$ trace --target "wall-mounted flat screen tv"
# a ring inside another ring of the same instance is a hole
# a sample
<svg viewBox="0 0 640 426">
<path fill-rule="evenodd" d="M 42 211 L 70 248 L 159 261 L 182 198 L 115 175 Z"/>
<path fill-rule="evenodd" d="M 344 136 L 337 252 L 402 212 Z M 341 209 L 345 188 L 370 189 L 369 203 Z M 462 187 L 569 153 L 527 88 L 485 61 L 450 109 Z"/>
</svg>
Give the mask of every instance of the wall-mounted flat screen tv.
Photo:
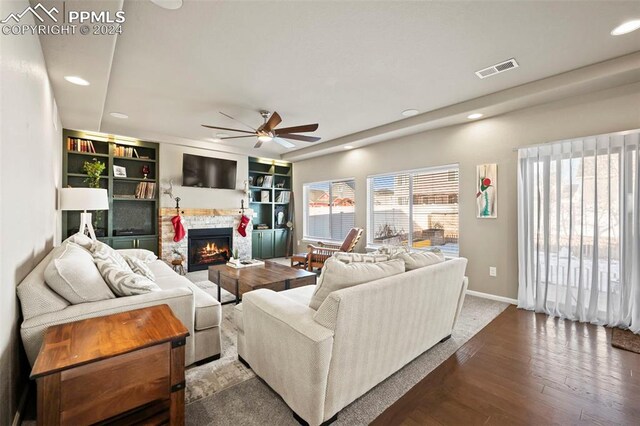
<svg viewBox="0 0 640 426">
<path fill-rule="evenodd" d="M 183 174 L 182 185 L 192 187 L 214 188 L 225 189 L 236 189 L 237 161 L 223 159 L 199 156 L 188 154 L 183 154 Z"/>
</svg>

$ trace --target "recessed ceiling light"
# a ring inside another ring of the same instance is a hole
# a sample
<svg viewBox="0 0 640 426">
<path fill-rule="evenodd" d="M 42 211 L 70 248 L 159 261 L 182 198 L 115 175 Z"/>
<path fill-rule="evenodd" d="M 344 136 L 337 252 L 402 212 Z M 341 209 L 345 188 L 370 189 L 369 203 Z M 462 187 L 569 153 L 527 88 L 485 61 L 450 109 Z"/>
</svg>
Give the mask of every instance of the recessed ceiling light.
<svg viewBox="0 0 640 426">
<path fill-rule="evenodd" d="M 152 0 L 150 1 L 160 7 L 171 10 L 179 9 L 183 4 L 183 0 Z"/>
<path fill-rule="evenodd" d="M 611 31 L 610 35 L 616 36 L 626 34 L 634 31 L 640 28 L 640 19 L 634 19 L 636 20 L 631 20 L 624 23 L 618 26 Z"/>
<path fill-rule="evenodd" d="M 349 150 L 354 148 L 354 146 L 350 145 L 345 145 L 344 148 L 345 150 Z"/>
<path fill-rule="evenodd" d="M 130 118 L 129 117 L 129 116 L 123 113 L 117 112 L 111 112 L 110 115 L 115 118 L 124 119 Z"/>
<path fill-rule="evenodd" d="M 222 138 L 230 137 L 229 136 L 229 135 L 225 133 L 218 133 L 217 132 L 216 137 L 221 139 Z"/>
<path fill-rule="evenodd" d="M 484 115 L 481 113 L 475 113 L 468 115 L 467 118 L 472 120 L 477 119 L 482 117 Z"/>
<path fill-rule="evenodd" d="M 417 115 L 419 112 L 418 110 L 414 109 L 408 109 L 401 112 L 402 116 L 409 117 Z"/>
<path fill-rule="evenodd" d="M 87 86 L 91 84 L 86 80 L 80 77 L 76 76 L 64 76 L 64 79 L 70 83 L 82 86 Z"/>
<path fill-rule="evenodd" d="M 210 138 L 209 140 L 215 143 L 220 143 L 224 141 L 221 138 L 217 137 L 213 138 Z"/>
</svg>

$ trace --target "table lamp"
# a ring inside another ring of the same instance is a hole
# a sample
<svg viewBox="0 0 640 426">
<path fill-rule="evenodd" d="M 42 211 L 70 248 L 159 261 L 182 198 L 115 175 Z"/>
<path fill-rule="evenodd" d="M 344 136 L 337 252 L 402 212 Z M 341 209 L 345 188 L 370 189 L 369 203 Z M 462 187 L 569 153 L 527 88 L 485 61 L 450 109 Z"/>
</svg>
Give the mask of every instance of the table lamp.
<svg viewBox="0 0 640 426">
<path fill-rule="evenodd" d="M 97 240 L 92 223 L 92 214 L 87 212 L 87 210 L 109 210 L 108 194 L 106 189 L 96 188 L 62 188 L 59 190 L 60 202 L 60 209 L 66 211 L 84 211 L 80 215 L 80 232 L 85 233 L 87 229 L 90 236 L 93 240 Z"/>
</svg>

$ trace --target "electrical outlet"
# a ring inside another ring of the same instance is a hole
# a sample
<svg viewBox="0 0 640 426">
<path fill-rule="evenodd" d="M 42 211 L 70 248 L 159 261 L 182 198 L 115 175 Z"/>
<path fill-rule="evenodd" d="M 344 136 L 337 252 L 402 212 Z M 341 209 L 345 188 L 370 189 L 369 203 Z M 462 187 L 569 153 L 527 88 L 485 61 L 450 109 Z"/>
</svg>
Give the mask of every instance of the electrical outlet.
<svg viewBox="0 0 640 426">
<path fill-rule="evenodd" d="M 297 245 L 300 246 L 301 244 L 301 240 L 297 240 Z"/>
<path fill-rule="evenodd" d="M 497 275 L 497 268 L 495 267 L 490 267 L 489 270 L 489 275 L 492 277 L 496 277 Z"/>
</svg>

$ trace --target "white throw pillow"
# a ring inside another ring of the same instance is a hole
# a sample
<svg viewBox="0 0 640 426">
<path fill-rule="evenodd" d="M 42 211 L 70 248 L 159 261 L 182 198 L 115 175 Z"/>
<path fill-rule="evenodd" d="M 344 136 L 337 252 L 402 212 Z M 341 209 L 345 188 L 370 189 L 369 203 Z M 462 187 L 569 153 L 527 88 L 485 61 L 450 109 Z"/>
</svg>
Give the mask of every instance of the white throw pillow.
<svg viewBox="0 0 640 426">
<path fill-rule="evenodd" d="M 130 256 L 126 254 L 123 256 L 128 265 L 132 270 L 136 274 L 140 275 L 150 280 L 155 282 L 155 276 L 151 270 L 145 262 L 136 257 Z"/>
<path fill-rule="evenodd" d="M 444 255 L 439 251 L 420 251 L 422 252 L 400 253 L 396 254 L 393 258 L 402 259 L 405 263 L 406 270 L 409 271 L 436 264 L 440 263 L 445 261 Z"/>
<path fill-rule="evenodd" d="M 91 249 L 93 244 L 93 240 L 89 237 L 82 233 L 79 232 L 69 237 L 65 242 L 72 242 L 76 244 L 89 251 L 91 251 Z"/>
<path fill-rule="evenodd" d="M 152 291 L 160 291 L 161 289 L 152 281 L 142 276 L 135 274 L 128 265 L 122 256 L 110 247 L 103 243 L 93 244 L 93 258 L 102 276 L 113 292 L 118 296 L 129 296 L 148 293 Z"/>
<path fill-rule="evenodd" d="M 374 263 L 381 262 L 389 260 L 389 256 L 385 254 L 373 253 L 369 253 L 365 254 L 361 253 L 353 253 L 337 252 L 332 257 L 345 263 L 361 262 L 362 263 Z"/>
<path fill-rule="evenodd" d="M 315 290 L 310 301 L 309 305 L 312 309 L 317 310 L 330 293 L 345 288 L 373 281 L 405 272 L 404 260 L 398 259 L 375 263 L 363 263 L 359 262 L 345 263 L 332 257 L 325 262 Z"/>
<path fill-rule="evenodd" d="M 61 252 L 51 259 L 44 272 L 45 281 L 50 288 L 72 304 L 77 304 L 111 299 L 115 297 L 102 277 L 95 264 L 92 256 L 86 249 L 72 242 L 65 242 Z"/>
<path fill-rule="evenodd" d="M 154 261 L 159 258 L 151 251 L 144 249 L 120 249 L 116 251 L 124 257 L 137 258 L 145 263 L 149 263 Z"/>
<path fill-rule="evenodd" d="M 95 261 L 95 252 L 101 252 L 103 257 L 108 256 L 112 262 L 117 264 L 123 269 L 132 272 L 132 271 L 123 257 L 120 253 L 108 245 L 97 240 L 92 242 L 92 246 L 90 251 L 93 253 Z"/>
<path fill-rule="evenodd" d="M 409 247 L 405 246 L 384 245 L 380 247 L 373 253 L 380 254 L 385 254 L 392 258 L 398 254 L 401 253 L 406 253 L 410 252 L 410 251 Z"/>
</svg>

